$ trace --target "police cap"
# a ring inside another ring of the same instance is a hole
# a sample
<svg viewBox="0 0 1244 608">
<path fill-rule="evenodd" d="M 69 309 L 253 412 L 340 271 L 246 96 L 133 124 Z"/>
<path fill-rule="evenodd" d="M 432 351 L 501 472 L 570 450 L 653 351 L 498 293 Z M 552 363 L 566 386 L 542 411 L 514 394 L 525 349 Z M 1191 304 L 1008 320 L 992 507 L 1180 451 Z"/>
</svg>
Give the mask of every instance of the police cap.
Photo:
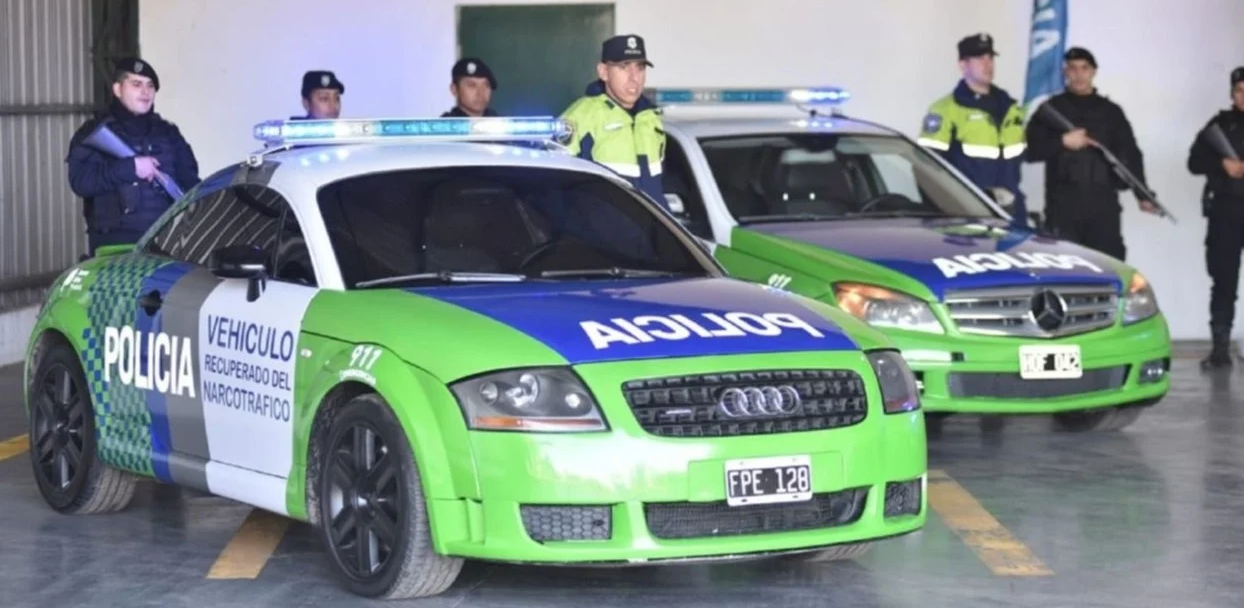
<svg viewBox="0 0 1244 608">
<path fill-rule="evenodd" d="M 137 57 L 123 57 L 115 62 L 114 67 L 118 73 L 125 72 L 131 73 L 149 78 L 153 81 L 154 88 L 158 91 L 160 87 L 160 82 L 156 72 L 149 62 Z"/>
<path fill-rule="evenodd" d="M 1068 49 L 1064 55 L 1064 61 L 1069 62 L 1075 60 L 1085 60 L 1092 68 L 1097 68 L 1098 65 L 1093 54 L 1088 50 L 1079 46 Z"/>
<path fill-rule="evenodd" d="M 1244 82 L 1244 65 L 1236 68 L 1231 72 L 1231 76 L 1230 78 L 1232 87 L 1241 82 Z"/>
<path fill-rule="evenodd" d="M 622 62 L 630 60 L 640 60 L 649 67 L 655 66 L 647 59 L 645 43 L 641 36 L 631 34 L 611 37 L 602 44 L 601 62 L 605 63 Z"/>
<path fill-rule="evenodd" d="M 987 33 L 982 32 L 965 37 L 959 41 L 958 46 L 959 59 L 964 59 L 986 55 L 995 56 L 999 54 L 994 50 L 992 37 Z"/>
<path fill-rule="evenodd" d="M 344 94 L 345 90 L 344 84 L 340 81 L 332 71 L 322 70 L 312 70 L 305 73 L 302 80 L 301 94 L 303 98 L 308 98 L 311 92 L 316 89 L 323 88 L 337 89 L 340 94 Z"/>
<path fill-rule="evenodd" d="M 497 90 L 497 82 L 495 77 L 488 65 L 480 59 L 475 57 L 467 57 L 459 60 L 453 65 L 451 72 L 451 78 L 455 85 L 460 77 L 481 77 L 487 79 L 491 88 Z"/>
</svg>

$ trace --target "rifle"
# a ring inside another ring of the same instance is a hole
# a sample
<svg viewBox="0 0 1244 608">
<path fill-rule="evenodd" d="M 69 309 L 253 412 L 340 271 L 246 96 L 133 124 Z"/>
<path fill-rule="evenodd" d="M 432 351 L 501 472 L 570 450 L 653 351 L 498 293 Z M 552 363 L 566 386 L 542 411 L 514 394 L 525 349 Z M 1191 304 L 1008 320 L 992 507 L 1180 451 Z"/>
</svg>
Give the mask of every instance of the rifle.
<svg viewBox="0 0 1244 608">
<path fill-rule="evenodd" d="M 1150 201 L 1157 209 L 1160 215 L 1169 219 L 1174 223 L 1178 223 L 1176 218 L 1158 201 L 1156 193 L 1141 181 L 1107 148 L 1094 141 L 1090 144 L 1100 152 L 1116 173 L 1136 195 L 1139 199 Z M 1045 112 L 1048 117 L 1067 132 L 1077 129 L 1075 125 L 1047 102 L 1040 106 L 1038 113 Z"/>
<path fill-rule="evenodd" d="M 92 148 L 116 158 L 131 158 L 137 156 L 136 152 L 113 132 L 105 123 L 100 123 L 89 136 L 84 139 L 84 143 Z M 184 197 L 184 192 L 168 175 L 156 169 L 155 179 L 164 191 L 176 201 Z"/>
<path fill-rule="evenodd" d="M 1213 149 L 1225 158 L 1239 161 L 1240 159 L 1238 155 L 1222 130 L 1218 123 L 1211 124 L 1202 134 Z"/>
</svg>

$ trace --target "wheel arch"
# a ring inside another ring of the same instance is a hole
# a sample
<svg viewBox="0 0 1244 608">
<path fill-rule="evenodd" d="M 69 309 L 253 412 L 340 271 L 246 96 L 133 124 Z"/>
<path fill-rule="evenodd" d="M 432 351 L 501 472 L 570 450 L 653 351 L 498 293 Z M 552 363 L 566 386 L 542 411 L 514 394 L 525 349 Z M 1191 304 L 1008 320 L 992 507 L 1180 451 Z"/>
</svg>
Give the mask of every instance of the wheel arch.
<svg viewBox="0 0 1244 608">
<path fill-rule="evenodd" d="M 23 382 L 22 388 L 23 394 L 23 412 L 29 417 L 30 391 L 40 364 L 46 354 L 54 345 L 61 344 L 73 350 L 81 366 L 80 349 L 69 336 L 61 328 L 54 326 L 46 326 L 34 331 L 29 342 L 25 359 Z"/>
<path fill-rule="evenodd" d="M 458 496 L 451 470 L 450 438 L 445 437 L 437 409 L 442 404 L 432 390 L 444 385 L 422 370 L 412 366 L 380 345 L 367 343 L 355 344 L 343 343 L 337 352 L 328 359 L 313 382 L 308 403 L 315 404 L 314 408 L 298 414 L 297 428 L 304 447 L 295 452 L 288 499 L 290 514 L 318 527 L 316 479 L 321 469 L 322 442 L 337 412 L 353 399 L 363 395 L 374 394 L 381 398 L 399 422 L 418 464 L 424 495 L 430 499 Z M 378 349 L 380 353 L 366 369 L 352 363 L 352 353 L 360 346 Z M 466 449 L 465 424 L 461 423 L 463 438 L 461 448 Z"/>
</svg>

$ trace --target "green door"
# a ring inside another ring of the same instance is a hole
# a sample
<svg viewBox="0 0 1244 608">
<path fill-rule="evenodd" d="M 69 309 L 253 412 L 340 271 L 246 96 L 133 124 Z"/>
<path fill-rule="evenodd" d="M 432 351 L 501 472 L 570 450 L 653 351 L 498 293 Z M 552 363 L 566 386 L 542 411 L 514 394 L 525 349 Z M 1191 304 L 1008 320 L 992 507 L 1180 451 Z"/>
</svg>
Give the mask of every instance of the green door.
<svg viewBox="0 0 1244 608">
<path fill-rule="evenodd" d="M 614 4 L 567 4 L 559 5 L 458 6 L 458 58 L 475 55 L 488 64 L 498 81 L 498 87 L 493 95 L 491 107 L 501 114 L 510 116 L 559 115 L 572 102 L 583 94 L 587 85 L 594 80 L 602 42 L 614 34 Z"/>
</svg>

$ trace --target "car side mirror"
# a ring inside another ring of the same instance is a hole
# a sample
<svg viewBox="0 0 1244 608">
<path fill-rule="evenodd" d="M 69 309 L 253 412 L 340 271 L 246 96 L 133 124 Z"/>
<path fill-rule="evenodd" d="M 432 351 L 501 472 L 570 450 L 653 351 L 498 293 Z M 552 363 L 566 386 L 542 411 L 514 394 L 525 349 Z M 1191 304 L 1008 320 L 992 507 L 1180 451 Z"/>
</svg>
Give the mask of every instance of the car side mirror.
<svg viewBox="0 0 1244 608">
<path fill-rule="evenodd" d="M 267 253 L 256 247 L 244 244 L 234 244 L 213 250 L 209 258 L 209 268 L 216 276 L 227 279 L 244 279 L 248 281 L 247 302 L 253 302 L 259 297 L 261 288 L 269 273 Z"/>
</svg>

